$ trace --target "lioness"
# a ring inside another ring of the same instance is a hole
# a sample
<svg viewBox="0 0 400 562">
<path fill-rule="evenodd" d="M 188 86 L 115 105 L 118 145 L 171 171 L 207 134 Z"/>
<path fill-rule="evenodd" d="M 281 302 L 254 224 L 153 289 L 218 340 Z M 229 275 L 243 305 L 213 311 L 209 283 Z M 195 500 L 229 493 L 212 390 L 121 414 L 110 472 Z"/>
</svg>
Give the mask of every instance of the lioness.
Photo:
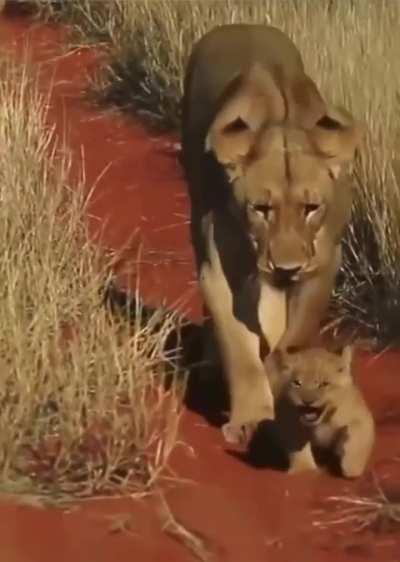
<svg viewBox="0 0 400 562">
<path fill-rule="evenodd" d="M 276 423 L 279 440 L 289 458 L 289 470 L 293 472 L 318 468 L 312 452 L 312 445 L 332 451 L 337 456 L 343 476 L 350 478 L 359 477 L 365 468 L 371 453 L 374 441 L 374 421 L 369 409 L 360 391 L 354 383 L 351 372 L 352 349 L 348 346 L 339 354 L 320 348 L 311 348 L 293 353 L 284 353 L 277 350 L 267 357 L 265 362 L 276 403 Z"/>
<path fill-rule="evenodd" d="M 182 137 L 183 161 L 191 202 L 191 229 L 200 285 L 206 307 L 211 316 L 224 370 L 229 384 L 231 405 L 230 424 L 225 427 L 227 436 L 240 435 L 241 428 L 274 416 L 273 400 L 260 355 L 260 345 L 270 349 L 305 344 L 318 330 L 321 317 L 325 312 L 341 257 L 340 240 L 350 216 L 352 193 L 340 176 L 342 164 L 352 160 L 360 135 L 360 129 L 347 112 L 327 107 L 313 82 L 305 73 L 300 55 L 291 40 L 278 29 L 262 25 L 235 24 L 218 27 L 204 36 L 194 47 L 188 63 L 184 84 Z"/>
</svg>

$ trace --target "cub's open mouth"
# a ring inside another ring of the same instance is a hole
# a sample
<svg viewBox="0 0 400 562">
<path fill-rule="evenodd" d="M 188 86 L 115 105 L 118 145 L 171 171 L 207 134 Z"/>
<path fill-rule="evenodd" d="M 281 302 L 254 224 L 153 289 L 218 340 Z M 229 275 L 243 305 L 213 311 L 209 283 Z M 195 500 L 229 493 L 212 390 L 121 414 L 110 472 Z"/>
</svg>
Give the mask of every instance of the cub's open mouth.
<svg viewBox="0 0 400 562">
<path fill-rule="evenodd" d="M 313 425 L 317 424 L 320 420 L 324 412 L 324 407 L 300 406 L 299 408 L 300 418 L 301 422 L 306 425 Z"/>
</svg>

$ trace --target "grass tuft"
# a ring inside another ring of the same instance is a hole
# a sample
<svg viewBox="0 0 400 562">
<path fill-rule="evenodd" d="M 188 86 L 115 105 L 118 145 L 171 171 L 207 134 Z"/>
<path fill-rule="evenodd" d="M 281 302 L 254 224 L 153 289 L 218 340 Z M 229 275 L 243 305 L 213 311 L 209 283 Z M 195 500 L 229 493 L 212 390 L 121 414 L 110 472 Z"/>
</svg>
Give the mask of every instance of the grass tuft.
<svg viewBox="0 0 400 562">
<path fill-rule="evenodd" d="M 179 325 L 178 316 L 158 311 L 146 322 L 140 322 L 140 306 L 134 327 L 115 319 L 102 302 L 105 285 L 109 282 L 112 261 L 100 253 L 89 239 L 85 220 L 88 198 L 81 185 L 73 189 L 69 186 L 69 157 L 46 120 L 47 99 L 39 94 L 36 79 L 26 65 L 18 67 L 6 61 L 0 61 L 0 256 L 0 446 L 0 492 L 5 493 L 21 493 L 63 499 L 147 491 L 166 470 L 170 453 L 175 444 L 180 414 L 182 387 L 173 381 L 165 391 L 165 376 L 171 377 L 171 363 L 165 353 L 165 341 Z"/>
</svg>

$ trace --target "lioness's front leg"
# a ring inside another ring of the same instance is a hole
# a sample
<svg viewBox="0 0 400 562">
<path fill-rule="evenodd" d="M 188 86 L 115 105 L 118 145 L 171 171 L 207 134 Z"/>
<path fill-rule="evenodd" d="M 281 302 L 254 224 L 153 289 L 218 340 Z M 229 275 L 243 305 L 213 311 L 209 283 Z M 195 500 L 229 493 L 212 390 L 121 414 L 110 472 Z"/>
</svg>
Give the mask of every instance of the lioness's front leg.
<svg viewBox="0 0 400 562">
<path fill-rule="evenodd" d="M 340 265 L 341 257 L 341 250 L 339 246 L 333 256 L 332 262 L 328 267 L 317 275 L 302 282 L 294 289 L 292 294 L 289 299 L 288 327 L 279 343 L 279 348 L 284 349 L 292 347 L 301 347 L 309 344 L 318 335 L 321 321 L 328 308 L 331 295 L 334 286 L 336 274 Z"/>
<path fill-rule="evenodd" d="M 260 343 L 258 335 L 250 331 L 243 323 L 236 319 L 233 313 L 233 296 L 221 269 L 216 267 L 215 263 L 207 264 L 201 268 L 200 277 L 200 283 L 205 301 L 213 319 L 215 334 L 219 347 L 224 371 L 228 381 L 230 398 L 230 417 L 229 426 L 224 433 L 231 436 L 231 441 L 236 440 L 233 435 L 239 436 L 241 426 L 257 424 L 261 420 L 274 417 L 273 400 L 268 381 L 259 354 Z"/>
<path fill-rule="evenodd" d="M 204 263 L 200 268 L 199 282 L 206 305 L 212 317 L 215 334 L 220 351 L 222 365 L 228 382 L 230 398 L 230 420 L 224 429 L 224 433 L 227 439 L 232 442 L 247 440 L 249 436 L 245 429 L 254 428 L 262 419 L 270 419 L 274 417 L 274 410 L 273 399 L 270 388 L 260 356 L 260 339 L 258 335 L 248 329 L 246 325 L 234 316 L 233 307 L 233 295 L 223 272 L 218 252 L 213 241 L 210 248 L 210 260 Z"/>
</svg>

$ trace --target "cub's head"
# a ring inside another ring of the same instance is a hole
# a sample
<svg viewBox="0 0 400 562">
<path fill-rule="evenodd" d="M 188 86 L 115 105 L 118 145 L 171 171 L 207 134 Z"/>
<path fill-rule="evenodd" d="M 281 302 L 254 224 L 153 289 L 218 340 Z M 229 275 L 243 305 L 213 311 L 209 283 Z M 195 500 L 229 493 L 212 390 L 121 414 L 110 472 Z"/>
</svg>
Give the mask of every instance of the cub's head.
<svg viewBox="0 0 400 562">
<path fill-rule="evenodd" d="M 319 267 L 324 249 L 316 244 L 317 237 L 326 222 L 334 217 L 339 192 L 344 187 L 336 184 L 343 164 L 352 160 L 361 135 L 360 128 L 345 110 L 327 109 L 315 86 L 307 76 L 302 82 L 283 91 L 263 67 L 255 66 L 246 76 L 234 81 L 224 98 L 207 134 L 205 151 L 211 151 L 224 169 L 231 184 L 235 198 L 242 209 L 257 256 L 258 269 L 275 284 L 282 285 L 299 280 Z"/>
<path fill-rule="evenodd" d="M 347 387 L 352 384 L 351 366 L 352 356 L 352 348 L 347 345 L 340 354 L 329 351 L 322 348 L 310 348 L 290 353 L 276 350 L 268 358 L 266 367 L 275 370 L 277 376 L 281 377 L 285 396 L 298 410 L 302 423 L 310 426 L 317 425 L 322 419 L 326 412 L 337 405 L 340 393 Z"/>
</svg>

